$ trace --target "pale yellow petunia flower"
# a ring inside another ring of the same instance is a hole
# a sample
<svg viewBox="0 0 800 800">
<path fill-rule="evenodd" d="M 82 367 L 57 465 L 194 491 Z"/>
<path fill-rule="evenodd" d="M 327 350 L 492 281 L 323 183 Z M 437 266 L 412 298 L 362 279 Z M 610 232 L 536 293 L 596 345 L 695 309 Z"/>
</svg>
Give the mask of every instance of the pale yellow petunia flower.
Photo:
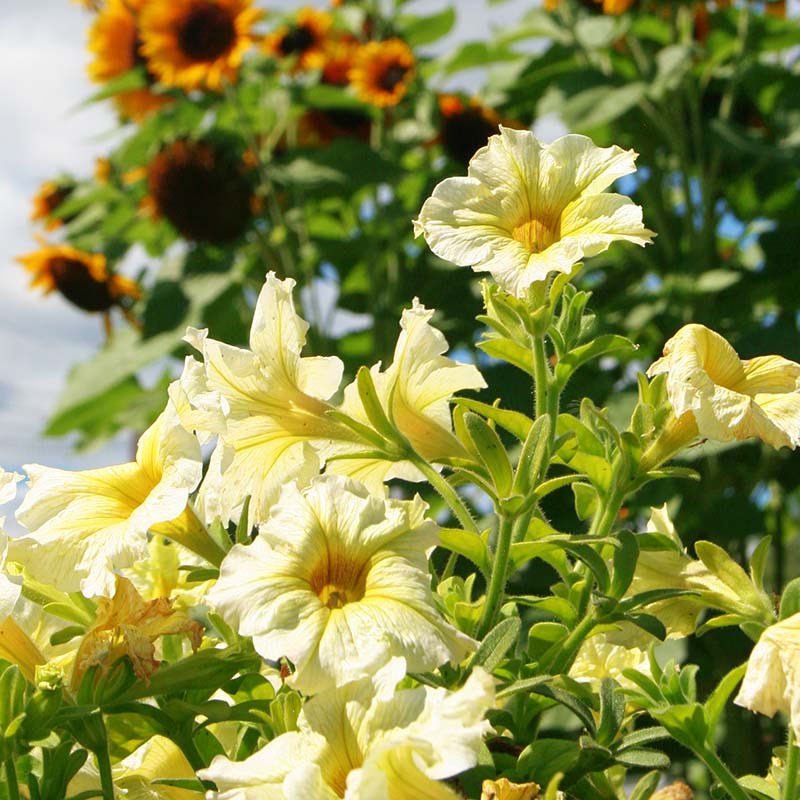
<svg viewBox="0 0 800 800">
<path fill-rule="evenodd" d="M 373 366 L 371 372 L 377 394 L 385 413 L 408 440 L 414 450 L 430 463 L 449 458 L 467 458 L 468 454 L 453 433 L 449 398 L 461 390 L 485 388 L 486 382 L 475 366 L 458 362 L 444 356 L 448 348 L 447 341 L 441 332 L 430 324 L 434 311 L 425 308 L 415 297 L 412 308 L 402 311 L 401 328 L 391 365 L 382 373 L 379 363 Z M 408 461 L 393 462 L 374 459 L 345 459 L 329 463 L 328 471 L 350 475 L 377 491 L 389 478 L 398 477 L 418 482 L 424 478 Z M 344 389 L 344 400 L 341 410 L 366 426 L 370 424 L 359 395 L 356 381 Z M 342 447 L 336 452 L 347 452 L 348 448 Z"/>
<path fill-rule="evenodd" d="M 185 369 L 181 384 L 194 411 L 194 418 L 181 408 L 182 418 L 201 434 L 219 434 L 220 438 L 200 498 L 208 515 L 238 521 L 245 498 L 250 497 L 249 524 L 254 525 L 265 519 L 282 486 L 290 480 L 306 483 L 321 470 L 320 454 L 333 439 L 353 439 L 351 432 L 326 415 L 333 407 L 326 401 L 339 389 L 344 365 L 337 357 L 300 357 L 309 325 L 295 311 L 292 293 L 295 283 L 292 279 L 280 280 L 271 271 L 258 298 L 250 334 L 250 349 L 242 349 L 208 338 L 207 332 L 190 329 L 186 339 L 204 355 L 205 382 L 192 364 Z"/>
<path fill-rule="evenodd" d="M 795 448 L 800 442 L 800 365 L 776 355 L 741 360 L 734 349 L 722 336 L 700 324 L 689 324 L 680 329 L 664 346 L 664 356 L 647 369 L 650 376 L 666 373 L 667 392 L 677 421 L 689 420 L 686 437 L 699 436 L 721 442 L 757 437 L 774 448 L 786 447 Z"/>
<path fill-rule="evenodd" d="M 751 653 L 743 681 L 734 703 L 771 718 L 779 710 L 788 716 L 796 739 L 800 741 L 800 612 L 789 617 L 767 628 L 762 634 Z"/>
<path fill-rule="evenodd" d="M 287 485 L 252 545 L 235 545 L 222 563 L 219 581 L 207 594 L 207 602 L 243 636 L 251 636 L 256 650 L 267 659 L 289 658 L 297 670 L 286 682 L 309 695 L 363 676 L 392 656 L 404 656 L 412 671 L 426 671 L 449 661 L 458 661 L 477 644 L 448 624 L 436 609 L 432 596 L 426 554 L 438 541 L 438 527 L 424 516 L 427 506 L 418 496 L 412 501 L 389 500 L 371 495 L 365 487 L 338 475 L 319 476 L 302 492 L 293 484 Z"/>
<path fill-rule="evenodd" d="M 30 530 L 29 535 L 10 542 L 10 558 L 21 563 L 32 577 L 67 592 L 80 590 L 88 596 L 111 596 L 115 585 L 115 569 L 126 567 L 147 556 L 147 532 L 152 531 L 165 534 L 213 559 L 217 548 L 188 504 L 189 496 L 199 483 L 202 470 L 200 447 L 196 438 L 181 427 L 173 405 L 169 403 L 166 409 L 140 439 L 135 462 L 92 470 L 73 472 L 36 465 L 26 465 L 31 487 L 17 513 L 17 519 Z"/>
<path fill-rule="evenodd" d="M 280 736 L 240 764 L 218 756 L 199 776 L 216 782 L 220 792 L 211 796 L 222 800 L 374 800 L 457 800 L 458 795 L 442 781 L 474 766 L 485 734 L 491 730 L 483 715 L 495 703 L 492 677 L 477 668 L 462 688 L 453 692 L 425 687 L 397 690 L 395 685 L 404 677 L 406 665 L 403 659 L 393 659 L 372 675 L 306 701 L 298 721 L 298 731 Z"/>
<path fill-rule="evenodd" d="M 586 136 L 568 134 L 545 146 L 530 132 L 501 127 L 499 135 L 491 136 L 487 146 L 479 150 L 470 162 L 467 177 L 450 177 L 438 184 L 414 223 L 415 235 L 424 235 L 432 251 L 442 259 L 483 272 L 490 272 L 502 288 L 521 298 L 532 283 L 546 279 L 551 272 L 569 272 L 580 259 L 602 253 L 615 241 L 626 240 L 644 246 L 654 234 L 643 226 L 641 208 L 624 196 L 603 191 L 617 179 L 635 171 L 635 153 L 615 146 L 600 149 Z"/>
</svg>

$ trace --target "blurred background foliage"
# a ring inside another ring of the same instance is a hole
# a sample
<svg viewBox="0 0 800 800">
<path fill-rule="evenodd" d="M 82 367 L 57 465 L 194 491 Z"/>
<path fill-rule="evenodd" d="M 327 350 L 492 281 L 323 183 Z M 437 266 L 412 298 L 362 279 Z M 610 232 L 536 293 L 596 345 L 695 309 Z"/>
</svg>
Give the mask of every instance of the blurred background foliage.
<svg viewBox="0 0 800 800">
<path fill-rule="evenodd" d="M 630 361 L 605 358 L 596 372 L 583 371 L 568 390 L 570 408 L 586 395 L 622 423 L 636 400 L 636 371 L 647 367 L 679 326 L 698 321 L 727 336 L 743 357 L 774 353 L 800 361 L 797 196 L 800 173 L 800 26 L 782 3 L 619 0 L 551 0 L 524 13 L 516 23 L 436 57 L 423 55 L 454 27 L 457 6 L 420 16 L 402 2 L 336 2 L 332 8 L 301 8 L 290 14 L 261 13 L 246 0 L 109 0 L 89 6 L 90 75 L 99 85 L 92 102 L 115 102 L 121 120 L 113 149 L 99 156 L 95 176 L 55 176 L 35 198 L 34 218 L 49 231 L 50 242 L 22 260 L 38 285 L 105 319 L 107 343 L 93 358 L 75 367 L 46 431 L 53 436 L 78 431 L 80 448 L 92 447 L 126 428 L 142 431 L 157 414 L 187 349 L 180 341 L 187 325 L 209 327 L 211 337 L 245 345 L 256 294 L 268 269 L 297 279 L 311 327 L 308 351 L 341 356 L 351 376 L 360 364 L 391 360 L 401 310 L 415 296 L 438 311 L 438 323 L 460 358 L 468 359 L 479 336 L 480 291 L 475 273 L 440 261 L 413 235 L 411 221 L 438 180 L 465 173 L 469 158 L 501 124 L 526 128 L 555 113 L 569 130 L 640 152 L 638 173 L 617 186 L 643 206 L 645 221 L 659 236 L 648 250 L 619 244 L 594 260 L 576 283 L 591 292 L 597 332 L 624 332 L 640 346 Z M 703 473 L 701 483 L 659 482 L 623 512 L 639 530 L 647 508 L 668 501 L 684 543 L 713 538 L 743 560 L 763 534 L 773 535 L 775 592 L 799 569 L 795 535 L 800 521 L 800 458 L 795 454 L 748 444 L 697 447 L 691 465 Z M 759 772 L 776 740 L 768 720 L 733 710 L 723 754 L 741 772 Z M 694 643 L 690 656 L 709 688 L 747 652 L 737 630 L 711 632 Z M 532 397 L 526 376 L 479 353 L 477 362 L 491 385 L 485 396 L 528 411 Z M 575 529 L 573 509 L 556 493 L 547 510 L 555 526 Z M 479 74 L 482 85 L 477 93 L 452 92 L 454 86 Z M 524 573 L 529 593 L 549 576 Z"/>
</svg>

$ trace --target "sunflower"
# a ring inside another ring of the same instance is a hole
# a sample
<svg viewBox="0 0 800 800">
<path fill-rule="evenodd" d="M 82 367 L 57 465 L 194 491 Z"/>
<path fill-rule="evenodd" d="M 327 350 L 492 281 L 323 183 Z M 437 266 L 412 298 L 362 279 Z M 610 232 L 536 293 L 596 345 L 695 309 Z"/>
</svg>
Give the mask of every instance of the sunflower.
<svg viewBox="0 0 800 800">
<path fill-rule="evenodd" d="M 47 230 L 54 230 L 61 226 L 65 220 L 52 216 L 74 189 L 74 182 L 67 180 L 47 181 L 43 183 L 32 199 L 32 210 L 30 218 L 33 222 L 41 221 Z"/>
<path fill-rule="evenodd" d="M 368 115 L 357 110 L 335 109 L 310 109 L 298 120 L 297 144 L 303 147 L 317 147 L 324 146 L 339 138 L 347 137 L 369 142 L 372 121 Z"/>
<path fill-rule="evenodd" d="M 141 293 L 137 283 L 123 276 L 111 274 L 108 270 L 105 255 L 86 253 L 67 245 L 44 246 L 39 250 L 16 259 L 33 275 L 31 287 L 41 287 L 46 294 L 56 290 L 68 301 L 87 312 L 107 312 L 110 308 L 139 298 Z"/>
<path fill-rule="evenodd" d="M 242 159 L 207 141 L 194 142 L 182 139 L 164 147 L 147 168 L 148 187 L 157 214 L 165 218 L 188 240 L 215 243 L 229 242 L 244 233 L 252 217 L 251 205 L 252 189 L 246 176 Z"/>
<path fill-rule="evenodd" d="M 381 41 L 372 41 L 361 47 L 349 76 L 358 97 L 364 101 L 381 108 L 397 105 L 405 95 L 409 85 L 414 76 L 415 59 L 413 53 L 406 43 L 397 37 Z"/>
<path fill-rule="evenodd" d="M 327 36 L 332 24 L 332 18 L 330 14 L 308 7 L 299 10 L 292 24 L 282 26 L 264 38 L 263 47 L 265 52 L 277 58 L 296 57 L 296 68 L 300 70 L 321 69 L 327 61 L 324 49 Z"/>
<path fill-rule="evenodd" d="M 477 97 L 465 100 L 461 95 L 439 95 L 439 106 L 441 117 L 439 140 L 446 153 L 455 161 L 466 167 L 476 151 L 487 144 L 489 137 L 498 132 L 500 123 L 512 128 L 522 128 L 516 122 L 504 120 L 495 110 L 481 104 Z"/>
<path fill-rule="evenodd" d="M 354 65 L 356 56 L 361 46 L 358 40 L 350 34 L 329 37 L 323 44 L 323 50 L 324 62 L 322 68 L 322 82 L 329 85 L 346 86 L 349 82 L 349 74 Z"/>
<path fill-rule="evenodd" d="M 146 66 L 142 53 L 136 14 L 138 4 L 124 0 L 110 0 L 103 10 L 99 13 L 90 29 L 88 49 L 95 56 L 88 69 L 91 80 L 98 83 L 108 82 L 140 66 Z M 123 117 L 137 121 L 172 101 L 169 97 L 157 94 L 147 89 L 134 89 L 116 94 L 115 101 Z M 153 75 L 146 73 L 148 85 L 154 82 Z"/>
<path fill-rule="evenodd" d="M 141 13 L 142 52 L 148 60 L 148 65 L 161 83 L 168 86 L 178 86 L 188 91 L 204 87 L 219 91 L 224 80 L 234 81 L 245 53 L 253 42 L 251 28 L 264 12 L 252 7 L 252 0 L 150 0 L 144 6 Z"/>
</svg>

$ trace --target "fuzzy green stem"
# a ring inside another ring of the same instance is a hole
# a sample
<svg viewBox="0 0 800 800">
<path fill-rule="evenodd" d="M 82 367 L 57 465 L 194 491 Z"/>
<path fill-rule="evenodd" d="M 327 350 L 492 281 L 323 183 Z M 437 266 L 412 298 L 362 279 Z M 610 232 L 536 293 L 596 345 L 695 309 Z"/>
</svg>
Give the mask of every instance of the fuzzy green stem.
<svg viewBox="0 0 800 800">
<path fill-rule="evenodd" d="M 547 413 L 548 409 L 548 400 L 550 391 L 550 375 L 547 363 L 547 358 L 543 336 L 534 336 L 532 342 L 532 350 L 534 370 L 535 392 L 535 414 L 537 419 Z"/>
<path fill-rule="evenodd" d="M 107 744 L 104 747 L 96 749 L 94 753 L 96 757 L 100 777 L 103 800 L 114 800 L 115 795 L 110 761 Z"/>
<path fill-rule="evenodd" d="M 7 782 L 7 792 L 10 800 L 20 800 L 21 796 L 20 794 L 14 759 L 10 754 L 5 761 L 5 770 Z"/>
<path fill-rule="evenodd" d="M 797 800 L 798 776 L 798 760 L 799 750 L 795 743 L 794 733 L 791 725 L 788 730 L 787 747 L 787 755 L 782 796 L 783 800 Z"/>
<path fill-rule="evenodd" d="M 710 747 L 706 747 L 702 750 L 696 753 L 703 761 L 714 776 L 733 800 L 751 800 L 749 795 L 742 787 L 735 776 Z"/>
<path fill-rule="evenodd" d="M 493 567 L 481 616 L 476 629 L 476 638 L 482 640 L 489 631 L 494 623 L 496 615 L 504 597 L 514 522 L 513 518 L 501 516 Z"/>
<path fill-rule="evenodd" d="M 448 481 L 427 462 L 423 458 L 416 457 L 412 459 L 415 466 L 422 472 L 429 483 L 443 499 L 460 523 L 464 529 L 479 534 L 479 529 L 466 506 L 455 490 Z"/>
</svg>

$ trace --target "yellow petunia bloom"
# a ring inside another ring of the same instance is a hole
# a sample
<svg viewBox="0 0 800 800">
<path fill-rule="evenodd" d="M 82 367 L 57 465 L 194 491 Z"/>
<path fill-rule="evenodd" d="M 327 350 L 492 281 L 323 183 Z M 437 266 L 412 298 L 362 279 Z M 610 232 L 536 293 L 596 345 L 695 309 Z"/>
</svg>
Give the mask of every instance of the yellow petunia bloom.
<svg viewBox="0 0 800 800">
<path fill-rule="evenodd" d="M 449 346 L 442 333 L 430 324 L 434 311 L 426 308 L 415 298 L 411 309 L 403 310 L 400 332 L 390 367 L 381 373 L 379 364 L 373 365 L 371 372 L 379 400 L 388 417 L 408 440 L 415 451 L 428 461 L 435 462 L 450 458 L 467 458 L 468 454 L 453 434 L 449 398 L 460 390 L 485 388 L 486 382 L 475 366 L 454 361 L 444 356 Z M 384 481 L 396 476 L 413 481 L 423 480 L 423 476 L 409 462 L 392 462 L 373 459 L 345 459 L 329 463 L 327 471 L 350 475 L 377 491 Z M 355 382 L 344 389 L 344 400 L 341 410 L 365 425 L 370 425 Z M 343 447 L 336 452 L 347 452 L 347 448 Z"/>
<path fill-rule="evenodd" d="M 221 434 L 203 490 L 205 505 L 211 518 L 218 515 L 224 522 L 239 519 L 244 499 L 250 497 L 249 521 L 251 526 L 265 519 L 282 486 L 289 481 L 308 482 L 320 470 L 320 453 L 332 440 L 353 439 L 349 431 L 326 415 L 333 407 L 327 401 L 339 388 L 344 364 L 336 357 L 300 357 L 309 325 L 295 311 L 292 293 L 295 283 L 292 279 L 280 280 L 270 272 L 258 299 L 250 334 L 250 351 L 207 338 L 207 332 L 190 329 L 186 340 L 204 354 L 205 382 L 196 370 L 185 371 L 182 384 L 190 402 L 199 412 L 189 424 L 201 434 Z M 215 403 L 219 413 L 215 415 L 210 407 Z"/>
<path fill-rule="evenodd" d="M 689 324 L 680 329 L 664 346 L 664 356 L 648 368 L 648 376 L 666 373 L 667 392 L 676 418 L 674 426 L 682 427 L 684 443 L 698 436 L 722 442 L 756 437 L 775 448 L 786 447 L 795 448 L 800 442 L 800 365 L 776 355 L 741 360 L 733 348 L 721 335 L 699 324 Z"/>
<path fill-rule="evenodd" d="M 298 731 L 280 736 L 240 764 L 219 756 L 198 776 L 215 782 L 220 792 L 210 795 L 220 800 L 312 798 L 318 800 L 455 800 L 460 796 L 442 781 L 475 766 L 484 735 L 491 730 L 483 715 L 494 703 L 493 679 L 483 671 L 476 668 L 462 688 L 453 692 L 425 687 L 399 690 L 395 688 L 406 672 L 403 659 L 393 659 L 373 675 L 307 701 L 298 720 Z"/>
<path fill-rule="evenodd" d="M 260 526 L 258 538 L 248 546 L 236 545 L 223 561 L 218 582 L 207 595 L 208 603 L 243 636 L 252 636 L 255 650 L 268 659 L 290 658 L 297 671 L 286 681 L 303 693 L 312 694 L 360 677 L 393 656 L 404 656 L 412 671 L 426 671 L 449 661 L 458 661 L 477 644 L 450 626 L 434 607 L 425 553 L 438 543 L 438 527 L 424 516 L 427 506 L 418 496 L 412 501 L 387 500 L 370 495 L 364 486 L 336 475 L 319 476 L 302 493 L 293 483 L 285 487 L 268 520 Z"/>
<path fill-rule="evenodd" d="M 423 235 L 432 251 L 442 259 L 483 272 L 490 272 L 501 287 L 521 298 L 532 283 L 546 279 L 551 272 L 569 273 L 579 260 L 604 252 L 615 241 L 626 240 L 644 246 L 654 234 L 643 226 L 641 208 L 624 196 L 603 191 L 617 179 L 635 171 L 636 153 L 616 147 L 600 148 L 584 135 L 568 134 L 545 146 L 530 132 L 502 127 L 470 161 L 467 177 L 448 178 L 437 185 L 414 223 L 415 236 Z"/>
<path fill-rule="evenodd" d="M 622 674 L 625 669 L 635 670 L 649 676 L 650 670 L 648 655 L 646 651 L 630 644 L 616 644 L 612 637 L 600 632 L 591 636 L 583 642 L 568 673 L 571 678 L 579 681 L 599 684 L 604 678 L 615 679 L 622 687 L 632 688 L 636 685 Z M 650 641 L 656 641 L 651 637 Z"/>
<path fill-rule="evenodd" d="M 220 553 L 187 502 L 201 478 L 202 462 L 198 440 L 180 426 L 175 408 L 170 403 L 155 422 L 141 437 L 134 462 L 93 470 L 72 472 L 35 465 L 26 465 L 31 487 L 17 513 L 17 518 L 31 533 L 10 543 L 11 558 L 21 563 L 32 577 L 67 592 L 80 590 L 88 596 L 111 596 L 115 586 L 115 569 L 128 566 L 147 556 L 147 531 L 165 534 L 212 560 L 219 560 Z"/>
<path fill-rule="evenodd" d="M 771 717 L 778 711 L 785 713 L 789 718 L 796 739 L 800 740 L 800 613 L 797 613 L 765 629 L 749 657 L 746 673 L 738 694 L 733 702 L 752 711 Z"/>
<path fill-rule="evenodd" d="M 527 782 L 523 784 L 519 784 L 512 782 L 505 778 L 500 778 L 497 780 L 484 780 L 482 786 L 481 800 L 537 800 L 541 788 L 538 784 L 531 782 Z"/>
<path fill-rule="evenodd" d="M 192 780 L 196 778 L 194 770 L 178 746 L 164 736 L 154 735 L 127 757 L 111 767 L 114 787 L 114 797 L 123 800 L 197 800 L 199 795 L 195 791 L 157 782 L 165 780 Z M 67 796 L 72 797 L 91 792 L 100 797 L 101 784 L 100 775 L 94 759 L 90 757 L 68 784 Z"/>
<path fill-rule="evenodd" d="M 140 13 L 141 50 L 147 60 L 148 67 L 164 86 L 176 86 L 188 91 L 203 88 L 220 91 L 225 81 L 234 83 L 245 53 L 253 43 L 252 27 L 264 13 L 260 9 L 252 7 L 252 0 L 147 0 Z"/>
</svg>

